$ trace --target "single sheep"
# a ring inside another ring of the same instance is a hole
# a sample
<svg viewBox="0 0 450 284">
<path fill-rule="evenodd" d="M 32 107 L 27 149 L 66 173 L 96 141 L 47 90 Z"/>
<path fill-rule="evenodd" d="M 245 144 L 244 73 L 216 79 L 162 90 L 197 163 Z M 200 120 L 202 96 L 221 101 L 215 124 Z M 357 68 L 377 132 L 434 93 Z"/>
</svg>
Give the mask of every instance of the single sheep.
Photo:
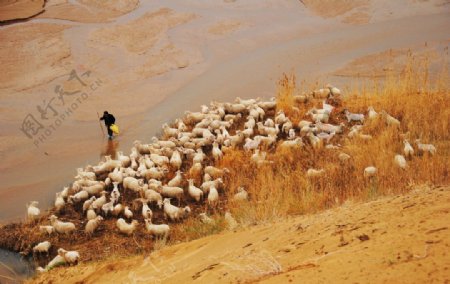
<svg viewBox="0 0 450 284">
<path fill-rule="evenodd" d="M 194 185 L 194 181 L 193 179 L 189 179 L 188 182 L 189 182 L 188 193 L 190 197 L 196 200 L 196 202 L 200 202 L 203 198 L 203 191 L 199 188 L 198 188 Z"/>
<path fill-rule="evenodd" d="M 51 246 L 51 243 L 49 241 L 39 242 L 36 246 L 33 247 L 33 253 L 44 253 L 48 254 L 48 251 Z"/>
<path fill-rule="evenodd" d="M 27 214 L 28 220 L 32 221 L 32 222 L 38 219 L 40 214 L 40 209 L 36 206 L 40 203 L 36 201 L 32 201 L 26 206 L 27 208 Z"/>
<path fill-rule="evenodd" d="M 85 232 L 88 236 L 92 236 L 94 232 L 98 227 L 100 223 L 100 222 L 104 220 L 102 216 L 97 216 L 96 218 L 88 221 L 85 227 Z"/>
<path fill-rule="evenodd" d="M 145 219 L 145 225 L 148 232 L 156 238 L 158 239 L 162 238 L 162 239 L 166 240 L 169 235 L 170 231 L 170 229 L 169 225 L 165 224 L 161 224 L 157 225 L 158 224 L 152 224 L 152 223 L 151 219 Z"/>
<path fill-rule="evenodd" d="M 58 251 L 58 255 L 64 258 L 65 262 L 69 264 L 70 265 L 74 264 L 74 265 L 78 264 L 78 263 L 80 256 L 78 252 L 76 251 L 67 251 L 61 248 L 59 248 Z"/>
<path fill-rule="evenodd" d="M 51 215 L 49 218 L 52 226 L 54 227 L 57 233 L 64 234 L 68 234 L 76 229 L 75 224 L 74 224 L 70 222 L 65 222 L 58 220 L 58 217 L 54 215 Z"/>
<path fill-rule="evenodd" d="M 49 235 L 53 234 L 55 232 L 55 228 L 53 226 L 49 225 L 47 225 L 41 226 L 43 225 L 39 226 L 39 231 L 42 233 L 47 233 Z"/>
<path fill-rule="evenodd" d="M 128 224 L 123 218 L 119 218 L 116 223 L 117 226 L 120 232 L 126 235 L 130 236 L 134 232 L 137 227 L 138 221 L 136 220 L 132 220 L 131 224 Z"/>
</svg>

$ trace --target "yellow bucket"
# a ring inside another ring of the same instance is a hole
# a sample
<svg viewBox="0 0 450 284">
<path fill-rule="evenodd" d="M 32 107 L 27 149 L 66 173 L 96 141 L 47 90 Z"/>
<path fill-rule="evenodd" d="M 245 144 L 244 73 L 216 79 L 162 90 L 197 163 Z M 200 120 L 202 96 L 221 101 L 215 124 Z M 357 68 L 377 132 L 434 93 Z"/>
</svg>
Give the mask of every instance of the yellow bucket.
<svg viewBox="0 0 450 284">
<path fill-rule="evenodd" d="M 118 135 L 119 133 L 119 128 L 116 124 L 112 124 L 110 127 L 111 131 L 115 134 Z"/>
</svg>

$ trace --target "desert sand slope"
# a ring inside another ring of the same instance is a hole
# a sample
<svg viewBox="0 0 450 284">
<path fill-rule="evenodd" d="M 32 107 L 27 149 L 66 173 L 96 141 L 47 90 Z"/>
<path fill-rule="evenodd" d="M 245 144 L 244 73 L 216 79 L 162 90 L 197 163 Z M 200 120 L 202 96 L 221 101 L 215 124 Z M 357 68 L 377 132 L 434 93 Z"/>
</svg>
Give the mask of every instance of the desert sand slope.
<svg viewBox="0 0 450 284">
<path fill-rule="evenodd" d="M 29 282 L 35 283 L 90 283 L 110 283 L 111 279 L 116 283 L 152 283 L 161 281 L 165 283 L 185 283 L 189 282 L 208 283 L 252 282 L 259 281 L 270 283 L 350 283 L 447 283 L 450 277 L 449 273 L 450 259 L 449 253 L 450 237 L 449 219 L 450 205 L 450 187 L 439 187 L 435 188 L 418 188 L 405 195 L 382 198 L 371 202 L 360 204 L 347 203 L 340 207 L 313 215 L 295 217 L 285 220 L 212 236 L 162 249 L 145 257 L 140 256 L 124 260 L 112 260 L 95 264 L 84 264 L 68 269 L 56 269 Z"/>
</svg>

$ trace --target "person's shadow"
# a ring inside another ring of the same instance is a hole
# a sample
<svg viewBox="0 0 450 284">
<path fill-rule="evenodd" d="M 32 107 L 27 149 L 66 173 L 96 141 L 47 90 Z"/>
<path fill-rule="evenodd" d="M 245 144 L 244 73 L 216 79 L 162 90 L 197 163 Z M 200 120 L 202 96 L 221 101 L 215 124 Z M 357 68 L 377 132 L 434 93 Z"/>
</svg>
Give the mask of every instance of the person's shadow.
<svg viewBox="0 0 450 284">
<path fill-rule="evenodd" d="M 116 158 L 116 154 L 119 144 L 120 143 L 116 140 L 109 140 L 108 138 L 107 143 L 100 153 L 100 158 L 102 158 L 105 156 L 106 156 L 110 155 L 112 159 L 114 159 Z"/>
</svg>

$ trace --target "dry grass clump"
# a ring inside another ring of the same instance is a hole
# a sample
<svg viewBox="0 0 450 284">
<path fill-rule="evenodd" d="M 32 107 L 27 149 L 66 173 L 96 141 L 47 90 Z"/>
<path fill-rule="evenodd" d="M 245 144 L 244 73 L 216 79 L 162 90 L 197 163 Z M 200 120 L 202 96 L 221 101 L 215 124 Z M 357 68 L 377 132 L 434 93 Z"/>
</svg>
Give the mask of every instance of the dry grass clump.
<svg viewBox="0 0 450 284">
<path fill-rule="evenodd" d="M 450 151 L 449 127 L 450 115 L 450 96 L 447 70 L 441 72 L 434 82 L 430 82 L 426 64 L 413 68 L 411 62 L 400 76 L 391 76 L 381 83 L 376 81 L 371 88 L 351 91 L 342 97 L 342 106 L 335 109 L 332 115 L 332 124 L 346 122 L 342 111 L 348 108 L 351 112 L 367 114 L 367 108 L 372 105 L 378 113 L 383 110 L 401 121 L 400 128 L 386 125 L 384 118 L 380 114 L 376 120 L 366 122 L 361 133 L 372 135 L 373 139 L 367 141 L 362 139 L 347 137 L 349 126 L 342 135 L 334 137 L 331 143 L 342 146 L 340 150 L 324 149 L 313 150 L 310 144 L 300 149 L 291 150 L 269 149 L 267 158 L 271 163 L 258 167 L 250 161 L 251 154 L 236 150 L 228 151 L 221 165 L 230 169 L 228 196 L 231 198 L 239 186 L 244 186 L 251 198 L 247 204 L 229 202 L 229 207 L 233 214 L 244 223 L 256 223 L 271 220 L 291 214 L 309 213 L 324 209 L 343 202 L 348 199 L 364 200 L 385 194 L 398 194 L 409 190 L 412 186 L 420 184 L 448 184 L 449 155 Z M 304 114 L 312 105 L 321 106 L 321 101 L 311 102 L 307 104 L 297 104 L 293 99 L 293 94 L 297 93 L 294 77 L 284 76 L 280 83 L 277 108 L 283 110 L 294 122 L 303 119 L 311 120 Z M 418 153 L 414 141 L 419 137 L 423 143 L 433 143 L 437 149 L 437 155 L 414 156 L 408 163 L 407 170 L 402 170 L 394 164 L 394 155 L 403 153 L 403 141 L 406 137 Z M 364 168 L 374 165 L 378 170 L 378 177 L 368 180 L 363 177 Z M 324 177 L 308 178 L 305 173 L 309 168 L 325 169 Z M 346 153 L 352 157 L 347 163 L 341 163 L 338 158 L 339 153 Z M 292 111 L 292 107 L 301 111 Z"/>
</svg>

